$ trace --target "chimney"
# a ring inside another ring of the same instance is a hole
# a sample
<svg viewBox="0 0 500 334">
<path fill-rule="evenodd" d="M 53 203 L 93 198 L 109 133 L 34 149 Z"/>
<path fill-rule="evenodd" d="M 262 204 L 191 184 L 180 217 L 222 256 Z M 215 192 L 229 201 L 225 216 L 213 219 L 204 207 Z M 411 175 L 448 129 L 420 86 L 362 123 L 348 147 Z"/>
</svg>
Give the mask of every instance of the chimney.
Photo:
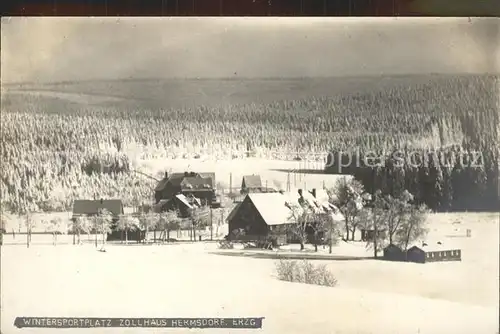
<svg viewBox="0 0 500 334">
<path fill-rule="evenodd" d="M 167 178 L 168 180 L 168 172 L 165 172 L 164 176 L 166 180 Z"/>
<path fill-rule="evenodd" d="M 316 188 L 313 188 L 311 192 L 314 198 L 316 198 Z"/>
<path fill-rule="evenodd" d="M 302 189 L 298 189 L 298 193 L 300 197 L 303 197 L 303 194 Z"/>
</svg>

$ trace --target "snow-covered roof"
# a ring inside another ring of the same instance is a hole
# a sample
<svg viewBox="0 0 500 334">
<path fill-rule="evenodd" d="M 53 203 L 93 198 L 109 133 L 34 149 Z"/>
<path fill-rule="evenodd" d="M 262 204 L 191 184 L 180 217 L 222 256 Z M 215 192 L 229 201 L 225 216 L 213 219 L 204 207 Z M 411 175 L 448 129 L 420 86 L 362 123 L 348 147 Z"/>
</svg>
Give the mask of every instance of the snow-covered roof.
<svg viewBox="0 0 500 334">
<path fill-rule="evenodd" d="M 182 194 L 177 194 L 179 195 L 174 196 L 178 199 L 188 208 L 191 209 L 193 208 L 186 196 Z"/>
<path fill-rule="evenodd" d="M 296 222 L 292 217 L 293 211 L 291 210 L 296 210 L 296 214 L 300 215 L 304 209 L 299 203 L 300 195 L 296 192 L 288 192 L 278 193 L 249 193 L 246 198 L 248 198 L 253 204 L 264 220 L 269 225 L 279 225 L 295 223 Z M 303 192 L 303 200 L 317 213 L 321 213 L 330 214 L 335 221 L 343 221 L 344 217 L 340 212 L 333 204 L 327 202 L 321 203 L 311 194 L 308 192 Z M 240 205 L 237 205 L 228 216 L 228 219 L 232 218 L 240 208 Z"/>
<path fill-rule="evenodd" d="M 298 198 L 290 194 L 272 193 L 251 193 L 247 195 L 264 220 L 269 225 L 280 225 L 294 223 L 294 221 L 291 216 L 292 212 L 290 208 L 285 204 L 288 203 L 298 207 L 296 200 Z"/>
<path fill-rule="evenodd" d="M 456 244 L 447 241 L 440 244 L 438 244 L 436 240 L 432 242 L 426 242 L 425 241 L 426 245 L 422 245 L 422 242 L 418 243 L 413 243 L 407 247 L 409 249 L 413 247 L 417 247 L 422 250 L 426 252 L 447 251 L 461 249 Z"/>
</svg>

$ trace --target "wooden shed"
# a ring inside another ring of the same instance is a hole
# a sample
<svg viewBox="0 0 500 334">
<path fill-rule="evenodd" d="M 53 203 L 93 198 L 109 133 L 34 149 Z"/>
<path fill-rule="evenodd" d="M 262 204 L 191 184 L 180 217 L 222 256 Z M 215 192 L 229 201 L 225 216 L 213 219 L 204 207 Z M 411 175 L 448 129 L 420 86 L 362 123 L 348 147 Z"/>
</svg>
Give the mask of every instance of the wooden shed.
<svg viewBox="0 0 500 334">
<path fill-rule="evenodd" d="M 389 244 L 388 246 L 384 248 L 383 252 L 383 256 L 384 260 L 393 261 L 406 261 L 406 255 L 404 251 L 398 246 L 393 244 Z"/>
<path fill-rule="evenodd" d="M 426 252 L 421 248 L 417 246 L 413 246 L 408 249 L 406 253 L 407 259 L 407 261 L 411 262 L 420 263 L 425 263 L 426 261 Z"/>
</svg>

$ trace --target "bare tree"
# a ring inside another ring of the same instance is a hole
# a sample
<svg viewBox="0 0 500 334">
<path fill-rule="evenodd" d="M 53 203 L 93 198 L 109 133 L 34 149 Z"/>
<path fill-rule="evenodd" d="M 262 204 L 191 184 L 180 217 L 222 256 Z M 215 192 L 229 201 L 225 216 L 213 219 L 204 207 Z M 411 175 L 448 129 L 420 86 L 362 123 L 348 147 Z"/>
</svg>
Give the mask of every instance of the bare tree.
<svg viewBox="0 0 500 334">
<path fill-rule="evenodd" d="M 89 219 L 86 215 L 82 215 L 77 217 L 73 219 L 72 218 L 70 224 L 70 228 L 72 231 L 74 236 L 76 235 L 77 238 L 76 243 L 81 244 L 81 233 L 87 233 L 90 239 L 91 224 L 90 223 Z M 75 244 L 75 240 L 73 240 L 74 245 Z"/>
<path fill-rule="evenodd" d="M 57 238 L 58 234 L 62 232 L 62 222 L 61 218 L 57 217 L 52 219 L 49 222 L 49 230 L 52 234 L 53 240 L 53 245 L 56 246 L 57 244 Z"/>
<path fill-rule="evenodd" d="M 104 250 L 105 248 L 108 233 L 112 232 L 111 231 L 111 226 L 113 219 L 113 215 L 106 209 L 101 209 L 97 217 L 97 224 L 100 234 L 101 232 L 102 238 L 102 245 L 101 250 Z"/>
<path fill-rule="evenodd" d="M 400 246 L 406 251 L 408 247 L 408 245 L 422 238 L 428 233 L 428 229 L 426 223 L 427 216 L 430 211 L 423 203 L 421 206 L 415 207 L 416 206 L 411 207 L 411 211 L 408 219 L 403 222 L 395 235 L 396 243 Z"/>
<path fill-rule="evenodd" d="M 235 206 L 235 205 L 237 205 L 230 201 L 226 200 L 222 202 L 222 207 L 217 209 L 213 209 L 213 220 L 216 229 L 214 235 L 216 238 L 220 236 L 219 231 L 220 231 L 220 227 L 225 224 L 225 221 Z"/>
<path fill-rule="evenodd" d="M 118 224 L 117 225 L 117 229 L 121 231 L 124 231 L 125 235 L 125 243 L 128 244 L 128 232 L 130 231 L 134 231 L 138 229 L 139 223 L 137 218 L 126 215 L 124 214 L 119 216 Z"/>
<path fill-rule="evenodd" d="M 3 243 L 3 234 L 7 232 L 6 231 L 7 221 L 8 221 L 7 217 L 2 210 L 1 206 L 0 208 L 0 245 L 4 244 Z"/>
<path fill-rule="evenodd" d="M 353 178 L 349 179 L 344 177 L 337 181 L 335 187 L 328 191 L 330 197 L 330 201 L 338 207 L 344 217 L 345 230 L 346 234 L 346 240 L 349 240 L 349 232 L 352 231 L 352 235 L 351 240 L 354 240 L 356 230 L 359 220 L 355 219 L 360 213 L 364 205 L 364 195 L 365 193 L 363 185 L 357 180 Z"/>
<path fill-rule="evenodd" d="M 387 231 L 390 245 L 391 243 L 392 245 L 395 234 L 399 231 L 401 225 L 405 223 L 409 218 L 412 211 L 412 206 L 410 202 L 413 200 L 413 196 L 406 190 L 398 197 L 386 196 L 385 200 L 387 205 L 387 215 L 386 219 L 387 227 Z"/>
<path fill-rule="evenodd" d="M 196 229 L 198 229 L 202 227 L 209 226 L 210 222 L 209 209 L 207 206 L 202 206 L 204 207 L 190 209 L 189 211 L 192 229 L 193 237 L 194 241 L 196 241 Z"/>
<path fill-rule="evenodd" d="M 148 216 L 151 220 L 151 225 L 150 227 L 153 231 L 153 243 L 157 242 L 156 241 L 156 232 L 159 226 L 161 218 L 160 213 L 154 212 L 155 211 L 150 211 L 148 214 Z"/>
<path fill-rule="evenodd" d="M 379 249 L 383 247 L 383 243 L 385 242 L 385 235 L 383 232 L 386 226 L 388 205 L 380 190 L 377 191 L 371 204 L 372 208 L 371 218 L 371 225 L 373 228 L 373 237 L 371 241 L 367 244 L 369 247 L 373 247 L 374 257 L 377 258 Z"/>
<path fill-rule="evenodd" d="M 360 212 L 356 218 L 358 227 L 361 229 L 367 230 L 371 228 L 372 228 L 373 224 L 372 223 L 373 218 L 372 215 L 372 211 L 370 207 L 364 207 Z"/>
<path fill-rule="evenodd" d="M 160 218 L 160 225 L 162 230 L 162 234 L 160 237 L 162 238 L 162 242 L 168 241 L 168 243 L 171 239 L 170 238 L 170 233 L 172 230 L 176 230 L 179 228 L 180 224 L 180 220 L 176 211 L 169 211 L 161 213 Z"/>
<path fill-rule="evenodd" d="M 334 219 L 332 213 L 327 213 L 319 217 L 322 230 L 329 247 L 329 252 L 331 255 L 332 251 L 333 245 L 337 244 L 338 240 L 341 236 L 340 225 L 339 227 L 339 222 Z"/>
<path fill-rule="evenodd" d="M 289 218 L 291 222 L 288 226 L 288 232 L 292 234 L 292 235 L 296 237 L 300 244 L 300 250 L 305 250 L 305 243 L 307 240 L 307 228 L 311 219 L 311 213 L 298 205 L 290 205 L 290 216 Z"/>
<path fill-rule="evenodd" d="M 28 209 L 26 212 L 25 220 L 25 224 L 27 232 L 27 249 L 28 247 L 29 249 L 32 238 L 32 230 L 35 225 L 35 221 L 33 218 L 32 214 Z"/>
<path fill-rule="evenodd" d="M 311 221 L 308 224 L 312 230 L 314 235 L 313 236 L 313 243 L 315 248 L 315 252 L 319 251 L 318 250 L 318 245 L 322 240 L 327 233 L 328 229 L 327 222 L 327 217 L 326 213 L 312 213 L 310 216 Z"/>
<path fill-rule="evenodd" d="M 141 229 L 145 231 L 145 236 L 144 241 L 145 243 L 149 242 L 149 232 L 152 227 L 153 229 L 155 225 L 158 224 L 158 219 L 155 214 L 151 213 L 147 213 L 141 212 L 139 216 L 139 225 Z"/>
</svg>

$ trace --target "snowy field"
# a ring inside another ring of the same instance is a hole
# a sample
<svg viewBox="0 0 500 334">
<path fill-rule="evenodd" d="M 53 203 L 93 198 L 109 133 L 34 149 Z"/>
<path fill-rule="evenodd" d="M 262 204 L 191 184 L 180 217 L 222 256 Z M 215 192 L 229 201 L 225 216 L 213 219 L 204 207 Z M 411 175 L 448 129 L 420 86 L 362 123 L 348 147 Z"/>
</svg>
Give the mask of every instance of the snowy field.
<svg viewBox="0 0 500 334">
<path fill-rule="evenodd" d="M 439 240 L 462 249 L 463 262 L 416 264 L 366 260 L 344 261 L 325 261 L 338 279 L 339 285 L 333 288 L 282 282 L 273 277 L 275 260 L 236 256 L 216 255 L 217 247 L 215 243 L 205 243 L 141 246 L 108 245 L 106 253 L 97 252 L 92 245 L 32 245 L 29 249 L 21 245 L 8 245 L 1 248 L 2 311 L 1 332 L 8 334 L 22 331 L 12 326 L 15 316 L 104 317 L 265 317 L 261 332 L 268 333 L 465 333 L 493 334 L 498 332 L 498 277 L 499 263 L 498 214 L 437 214 L 429 217 L 431 228 L 429 240 Z M 99 328 L 78 330 L 93 333 L 226 332 L 230 330 L 184 329 L 109 329 Z M 361 243 L 341 244 L 334 248 L 334 254 L 370 254 Z M 24 333 L 52 333 L 52 329 L 36 329 L 23 328 Z M 472 237 L 464 238 L 466 228 L 472 229 Z M 256 332 L 254 330 L 233 330 L 238 333 Z"/>
</svg>

